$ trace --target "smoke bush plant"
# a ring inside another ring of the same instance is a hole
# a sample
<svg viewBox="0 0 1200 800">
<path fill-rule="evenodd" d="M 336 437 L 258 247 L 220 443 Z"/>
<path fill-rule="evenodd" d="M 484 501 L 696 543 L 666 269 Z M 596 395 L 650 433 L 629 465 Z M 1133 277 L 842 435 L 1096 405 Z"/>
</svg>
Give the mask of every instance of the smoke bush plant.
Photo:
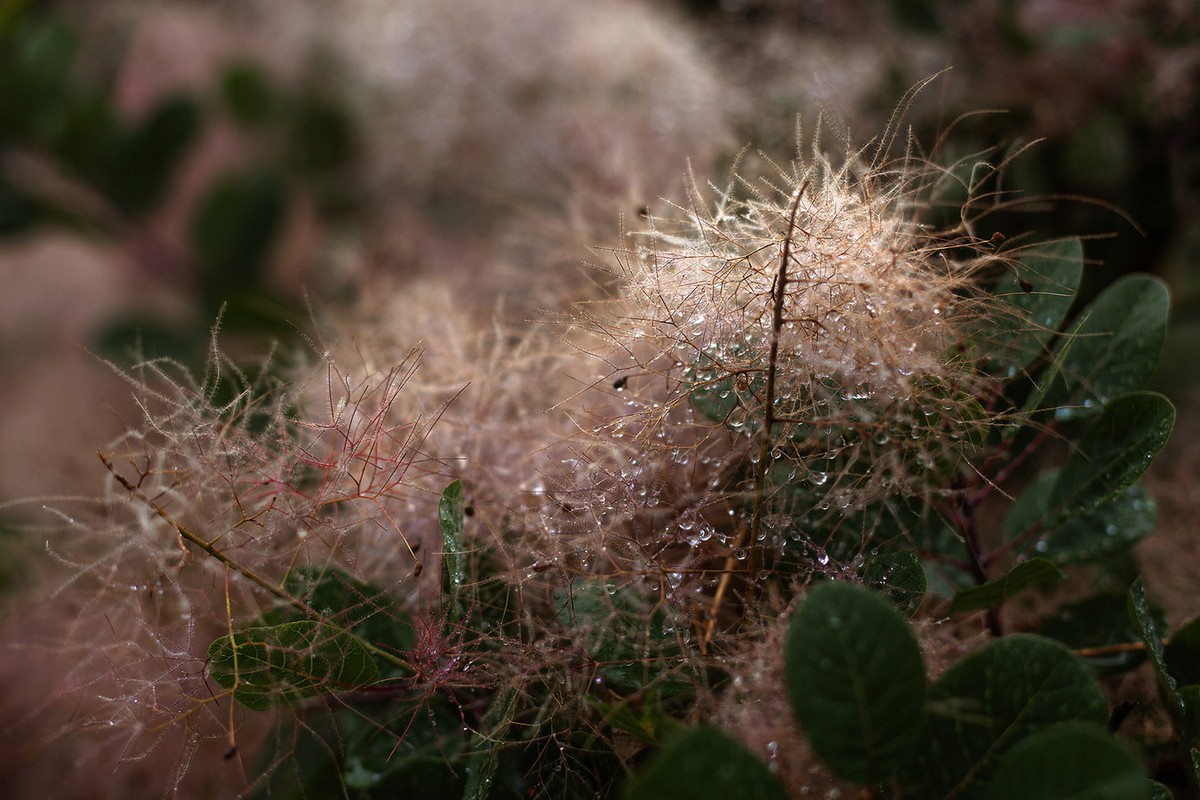
<svg viewBox="0 0 1200 800">
<path fill-rule="evenodd" d="M 1174 412 L 1166 398 L 1144 390 L 1163 344 L 1168 295 L 1154 278 L 1127 277 L 1071 316 L 1083 258 L 1078 240 L 1008 247 L 1003 235 L 978 235 L 988 210 L 967 206 L 958 225 L 938 230 L 922 220 L 961 168 L 929 169 L 913 156 L 888 161 L 893 136 L 836 164 L 821 152 L 759 180 L 739 176 L 708 202 L 699 188 L 620 258 L 621 296 L 571 313 L 562 332 L 431 344 L 425 364 L 448 368 L 423 378 L 416 350 L 387 367 L 387 354 L 364 354 L 358 377 L 329 354 L 292 383 L 237 373 L 214 350 L 209 373 L 196 382 L 156 360 L 130 375 L 146 412 L 143 424 L 100 454 L 112 480 L 99 502 L 64 506 L 46 548 L 64 568 L 49 601 L 74 609 L 61 638 L 71 644 L 75 726 L 117 735 L 100 759 L 138 759 L 174 747 L 180 767 L 162 785 L 187 792 L 196 773 L 221 775 L 223 793 L 293 796 L 552 797 L 785 797 L 856 785 L 870 797 L 1146 797 L 1147 771 L 1197 748 L 1194 624 L 1164 640 L 1140 579 L 1124 598 L 1098 594 L 1083 626 L 1046 622 L 1041 635 L 1009 634 L 1004 605 L 1079 564 L 1109 570 L 1153 524 L 1154 505 L 1136 481 L 1168 438 Z M 1105 729 L 1120 726 L 1093 673 L 1132 668 L 1142 653 L 1153 663 L 1176 735 L 1139 755 Z M 583 388 L 532 425 L 527 414 L 529 388 L 570 372 Z M 451 336 L 453 314 L 433 303 L 429 321 Z M 762 747 L 758 728 L 786 732 Z M 448 378 L 465 373 L 481 380 L 468 388 Z M 955 616 L 960 633 L 934 621 Z"/>
</svg>

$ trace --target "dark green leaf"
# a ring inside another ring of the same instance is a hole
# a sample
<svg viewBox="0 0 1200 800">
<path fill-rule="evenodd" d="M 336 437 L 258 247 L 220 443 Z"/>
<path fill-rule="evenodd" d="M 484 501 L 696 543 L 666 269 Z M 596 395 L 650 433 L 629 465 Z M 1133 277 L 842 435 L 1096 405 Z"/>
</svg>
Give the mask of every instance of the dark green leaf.
<svg viewBox="0 0 1200 800">
<path fill-rule="evenodd" d="M 1174 797 L 1166 787 L 1159 783 L 1151 780 L 1147 782 L 1149 785 L 1149 794 L 1147 800 L 1174 800 Z"/>
<path fill-rule="evenodd" d="M 881 549 L 911 550 L 919 557 L 926 575 L 926 591 L 941 595 L 951 595 L 960 588 L 973 584 L 972 578 L 965 571 L 969 556 L 963 540 L 933 507 L 923 501 L 893 500 L 873 504 L 856 513 L 848 513 L 839 508 L 833 508 L 820 517 L 811 512 L 800 520 L 806 529 L 819 533 L 829 557 L 848 562 L 853 560 L 864 546 L 882 545 Z"/>
<path fill-rule="evenodd" d="M 1121 279 L 1104 291 L 1080 314 L 1079 318 L 1055 349 L 1051 367 L 1042 379 L 1042 391 L 1034 393 L 1030 401 L 1042 408 L 1058 408 L 1057 417 L 1069 419 L 1091 413 L 1111 400 L 1144 387 L 1156 370 L 1165 339 L 1169 304 L 1168 290 L 1160 279 L 1134 274 Z"/>
<path fill-rule="evenodd" d="M 1079 722 L 1056 725 L 1033 733 L 1015 745 L 999 759 L 991 779 L 987 782 L 984 796 L 992 800 L 1065 800 L 1144 800 L 1147 793 L 1146 778 L 1137 757 L 1099 726 Z"/>
<path fill-rule="evenodd" d="M 466 789 L 463 795 L 464 800 L 487 800 L 491 793 L 502 749 L 508 744 L 508 732 L 516 713 L 519 694 L 512 690 L 504 690 L 492 699 L 488 712 L 485 716 L 482 733 L 473 737 L 476 750 L 466 769 Z"/>
<path fill-rule="evenodd" d="M 1062 469 L 1048 497 L 1046 519 L 1051 526 L 1068 517 L 1086 513 L 1109 501 L 1139 478 L 1168 440 L 1174 424 L 1175 409 L 1164 396 L 1150 392 L 1135 392 L 1110 401 L 1099 419 L 1085 432 Z"/>
<path fill-rule="evenodd" d="M 267 74 L 258 65 L 242 62 L 227 67 L 221 78 L 221 96 L 235 121 L 246 128 L 257 127 L 271 118 L 278 111 L 279 99 L 276 89 Z"/>
<path fill-rule="evenodd" d="M 886 600 L 864 588 L 841 583 L 827 583 L 812 589 L 793 615 L 785 646 L 786 677 L 793 709 L 815 751 L 835 773 L 860 783 L 875 783 L 895 772 L 910 758 L 921 722 L 926 679 L 920 649 L 906 622 Z"/>
<path fill-rule="evenodd" d="M 890 599 L 903 614 L 910 618 L 915 614 L 923 602 L 927 588 L 926 576 L 920 560 L 914 552 L 905 551 L 881 554 L 870 559 L 864 567 L 862 577 L 865 584 L 875 589 Z"/>
<path fill-rule="evenodd" d="M 70 73 L 78 52 L 80 38 L 67 24 L 56 20 L 30 16 L 18 20 L 0 41 L 0 142 L 12 135 L 53 139 L 62 120 Z"/>
<path fill-rule="evenodd" d="M 228 174 L 215 181 L 200 200 L 191 224 L 191 243 L 209 278 L 210 302 L 220 305 L 228 294 L 258 285 L 267 258 L 282 229 L 287 204 L 285 184 L 277 174 L 266 170 L 244 174 Z"/>
<path fill-rule="evenodd" d="M 738 742 L 717 729 L 699 728 L 681 734 L 669 741 L 668 746 L 631 780 L 624 793 L 625 800 L 784 800 L 786 796 L 782 786 L 761 761 Z"/>
<path fill-rule="evenodd" d="M 1033 553 L 1061 565 L 1091 562 L 1127 548 L 1151 532 L 1155 524 L 1157 513 L 1156 505 L 1140 483 L 1134 483 L 1088 511 L 1055 521 L 1050 508 L 1051 497 L 1060 472 L 1057 468 L 1042 471 L 1009 510 L 1004 523 L 1006 539 L 1010 541 L 1037 525 L 1041 526 L 1040 534 L 1022 541 L 1013 551 L 1019 554 Z"/>
<path fill-rule="evenodd" d="M 139 124 L 129 131 L 117 149 L 108 182 L 109 194 L 121 209 L 134 215 L 145 213 L 158 203 L 177 172 L 181 160 L 197 138 L 201 127 L 201 114 L 198 104 L 189 97 L 174 97 L 161 101 Z"/>
<path fill-rule="evenodd" d="M 1177 678 L 1177 692 L 1182 704 L 1184 711 L 1182 722 L 1179 727 L 1180 735 L 1191 750 L 1200 753 L 1200 713 L 1200 685 L 1194 684 L 1183 685 Z"/>
<path fill-rule="evenodd" d="M 216 639 L 208 648 L 210 677 L 220 686 L 232 691 L 234 698 L 249 708 L 260 711 L 293 700 L 362 688 L 378 680 L 379 674 L 374 658 L 359 639 L 340 628 L 310 620 L 303 620 L 279 625 L 248 628 Z"/>
<path fill-rule="evenodd" d="M 1124 592 L 1094 595 L 1082 601 L 1061 607 L 1043 621 L 1039 633 L 1062 643 L 1073 650 L 1123 644 L 1140 641 L 1140 630 L 1130 619 L 1127 607 L 1127 598 Z M 1083 661 L 1098 673 L 1107 674 L 1122 672 L 1136 667 L 1146 659 L 1142 650 L 1126 650 L 1094 656 L 1083 656 Z M 1163 621 L 1161 608 L 1152 610 L 1157 621 Z"/>
<path fill-rule="evenodd" d="M 345 111 L 326 99 L 316 95 L 299 97 L 290 112 L 289 161 L 303 174 L 313 177 L 334 173 L 349 163 L 356 148 L 356 134 L 350 118 Z"/>
<path fill-rule="evenodd" d="M 888 0 L 894 18 L 903 29 L 918 34 L 939 36 L 944 34 L 945 27 L 936 0 Z"/>
<path fill-rule="evenodd" d="M 411 755 L 387 763 L 383 771 L 369 769 L 354 757 L 349 758 L 343 774 L 343 780 L 347 788 L 358 790 L 362 794 L 350 796 L 362 798 L 418 798 L 422 800 L 460 800 L 464 797 L 463 780 L 443 755 Z"/>
<path fill-rule="evenodd" d="M 105 185 L 113 175 L 116 155 L 121 142 L 128 135 L 110 98 L 102 94 L 94 93 L 76 97 L 63 109 L 63 119 L 52 139 L 52 147 L 63 163 L 81 177 L 98 185 Z"/>
<path fill-rule="evenodd" d="M 1145 644 L 1147 654 L 1156 674 L 1160 692 L 1169 713 L 1178 725 L 1182 725 L 1186 718 L 1186 709 L 1183 700 L 1178 693 L 1178 683 L 1168 671 L 1165 660 L 1165 652 L 1158 621 L 1155 616 L 1153 607 L 1146 593 L 1143 579 L 1139 576 L 1130 588 L 1128 602 L 1129 615 L 1138 628 L 1142 640 Z"/>
<path fill-rule="evenodd" d="M 465 580 L 464 506 L 463 497 L 463 487 L 461 481 L 455 480 L 444 489 L 439 502 L 439 521 L 443 541 L 444 585 L 448 601 L 448 619 L 454 621 L 460 618 L 463 612 L 460 594 Z"/>
<path fill-rule="evenodd" d="M 615 705 L 602 702 L 590 696 L 586 698 L 590 706 L 597 709 L 603 716 L 604 723 L 615 729 L 631 735 L 641 742 L 648 744 L 660 744 L 665 737 L 677 732 L 681 726 L 676 720 L 663 712 L 659 693 L 653 690 L 649 690 L 636 696 L 636 704 L 625 699 Z"/>
<path fill-rule="evenodd" d="M 363 641 L 393 652 L 401 652 L 411 649 L 416 638 L 410 619 L 397 609 L 390 595 L 380 588 L 356 579 L 336 567 L 324 566 L 310 566 L 293 569 L 287 576 L 283 588 L 290 596 L 298 599 L 329 622 L 348 631 Z M 263 625 L 276 625 L 305 618 L 296 609 L 286 604 L 265 614 L 262 621 Z"/>
<path fill-rule="evenodd" d="M 1076 720 L 1105 725 L 1108 714 L 1106 699 L 1089 670 L 1063 646 L 1039 637 L 1017 634 L 992 642 L 983 649 L 952 666 L 929 690 L 921 750 L 906 776 L 906 783 L 918 790 L 913 796 L 941 798 L 951 796 L 964 800 L 982 797 L 981 790 L 990 778 L 998 759 L 1018 742 L 1047 725 Z"/>
<path fill-rule="evenodd" d="M 1025 251 L 995 288 L 994 294 L 1007 305 L 990 315 L 987 346 L 992 369 L 1008 378 L 1014 377 L 1045 353 L 1047 342 L 1064 320 L 1073 300 L 1082 272 L 1082 246 L 1077 238 L 1043 244 Z"/>
<path fill-rule="evenodd" d="M 693 407 L 709 420 L 722 423 L 728 420 L 738 403 L 737 395 L 733 388 L 733 381 L 729 378 L 709 383 L 700 383 L 690 392 L 689 399 Z"/>
<path fill-rule="evenodd" d="M 664 694 L 677 694 L 690 690 L 690 685 L 672 672 L 678 665 L 680 650 L 672 618 L 662 605 L 643 598 L 633 589 L 599 581 L 577 583 L 570 591 L 558 591 L 554 597 L 559 616 L 566 620 L 575 633 L 575 642 L 598 664 L 596 673 L 608 683 L 608 688 L 624 693 L 656 688 Z"/>
<path fill-rule="evenodd" d="M 996 608 L 1014 596 L 1032 587 L 1064 581 L 1066 576 L 1060 569 L 1050 562 L 1041 558 L 1034 558 L 1016 564 L 1003 575 L 982 585 L 961 591 L 955 596 L 951 608 L 951 613 L 959 613 L 972 610 Z"/>
<path fill-rule="evenodd" d="M 1174 632 L 1164 650 L 1164 661 L 1168 672 L 1180 685 L 1200 684 L 1200 617 L 1192 619 Z"/>
<path fill-rule="evenodd" d="M 182 364 L 194 363 L 208 354 L 204 351 L 211 332 L 199 326 L 189 327 L 186 322 L 172 321 L 145 316 L 127 315 L 111 319 L 93 332 L 93 343 L 99 353 L 119 363 L 131 363 L 148 359 L 172 359 Z"/>
<path fill-rule="evenodd" d="M 0 172 L 0 237 L 27 233 L 32 228 L 42 221 L 43 203 L 6 179 L 4 174 Z"/>
</svg>

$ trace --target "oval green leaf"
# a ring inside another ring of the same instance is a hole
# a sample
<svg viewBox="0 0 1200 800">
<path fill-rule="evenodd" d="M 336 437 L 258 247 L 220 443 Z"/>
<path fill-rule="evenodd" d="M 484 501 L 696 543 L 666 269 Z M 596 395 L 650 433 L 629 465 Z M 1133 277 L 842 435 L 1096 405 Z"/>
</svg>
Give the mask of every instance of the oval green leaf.
<svg viewBox="0 0 1200 800">
<path fill-rule="evenodd" d="M 910 551 L 902 551 L 881 554 L 870 559 L 864 567 L 862 575 L 864 583 L 887 597 L 906 617 L 911 618 L 921 606 L 927 590 L 927 581 L 924 569 L 918 556 Z"/>
<path fill-rule="evenodd" d="M 1105 698 L 1090 671 L 1063 646 L 1041 637 L 1017 634 L 996 641 L 951 667 L 928 692 L 926 724 L 920 751 L 904 779 L 917 797 L 979 798 L 999 759 L 1022 739 L 1049 725 L 1076 720 L 1104 725 L 1108 712 Z"/>
<path fill-rule="evenodd" d="M 1145 800 L 1148 789 L 1145 776 L 1137 757 L 1098 726 L 1085 723 L 1068 723 L 1037 731 L 1017 744 L 999 760 L 984 795 L 991 800 L 1064 800 Z"/>
<path fill-rule="evenodd" d="M 199 104 L 188 96 L 174 96 L 162 101 L 123 137 L 116 150 L 107 183 L 110 196 L 125 212 L 140 216 L 159 203 L 178 171 L 180 165 L 201 131 L 203 120 Z"/>
<path fill-rule="evenodd" d="M 1060 642 L 1072 650 L 1100 648 L 1134 642 L 1140 639 L 1139 629 L 1129 618 L 1126 593 L 1104 593 L 1093 595 L 1079 602 L 1060 607 L 1051 615 L 1043 620 L 1038 632 L 1042 635 Z M 1119 650 L 1112 652 L 1081 656 L 1084 662 L 1099 674 L 1113 674 L 1129 670 L 1143 663 L 1146 657 L 1143 650 Z M 1152 610 L 1156 619 L 1164 619 L 1160 608 Z"/>
<path fill-rule="evenodd" d="M 831 582 L 812 589 L 792 617 L 785 647 L 786 677 L 793 709 L 815 751 L 835 773 L 860 783 L 873 784 L 898 770 L 909 760 L 922 719 L 925 690 L 925 673 L 920 649 L 908 625 L 890 603 L 863 587 Z"/>
<path fill-rule="evenodd" d="M 1091 511 L 1133 484 L 1145 471 L 1169 438 L 1175 419 L 1175 408 L 1163 395 L 1151 392 L 1134 392 L 1111 401 L 1097 421 L 1085 432 L 1060 472 L 1047 500 L 1047 523 L 1052 525 L 1063 519 Z"/>
<path fill-rule="evenodd" d="M 1070 419 L 1092 413 L 1112 399 L 1144 387 L 1156 370 L 1165 340 L 1169 307 L 1169 295 L 1166 285 L 1159 279 L 1144 275 L 1130 275 L 1117 281 L 1098 296 L 1080 315 L 1076 322 L 1054 350 L 1051 366 L 1042 379 L 1042 390 L 1031 397 L 1031 408 L 1057 408 L 1059 419 Z"/>
<path fill-rule="evenodd" d="M 770 773 L 765 765 L 741 744 L 719 730 L 708 728 L 699 728 L 684 732 L 671 740 L 663 752 L 658 755 L 627 784 L 624 800 L 730 800 L 736 798 L 747 800 L 785 800 L 786 795 L 779 781 Z"/>
<path fill-rule="evenodd" d="M 1046 351 L 1047 342 L 1062 324 L 1073 300 L 1082 274 L 1082 246 L 1077 238 L 1042 244 L 1026 251 L 997 285 L 993 293 L 1005 306 L 988 316 L 986 336 L 990 368 L 1007 379 L 1015 377 Z"/>
<path fill-rule="evenodd" d="M 951 606 L 951 614 L 981 609 L 988 609 L 998 607 L 1012 597 L 1034 586 L 1060 582 L 1066 579 L 1065 574 L 1050 562 L 1041 558 L 1034 558 L 1016 564 L 1002 576 L 975 587 L 961 591 L 955 596 Z"/>
<path fill-rule="evenodd" d="M 1157 517 L 1157 507 L 1143 486 L 1138 482 L 1120 491 L 1108 500 L 1083 513 L 1055 521 L 1049 507 L 1051 495 L 1060 472 L 1057 468 L 1043 471 L 1010 508 L 1004 522 L 1006 540 L 1013 541 L 1027 532 L 1033 534 L 1035 525 L 1042 529 L 1033 536 L 1021 540 L 1013 552 L 1019 554 L 1034 554 L 1060 565 L 1092 562 L 1128 548 L 1152 531 Z"/>
<path fill-rule="evenodd" d="M 236 700 L 251 709 L 261 711 L 279 704 L 303 698 L 342 692 L 366 686 L 378 680 L 379 672 L 374 659 L 361 640 L 342 629 L 312 620 L 303 620 L 272 626 L 248 628 L 214 640 L 208 648 L 210 677 L 221 687 L 231 691 Z"/>
<path fill-rule="evenodd" d="M 281 176 L 271 170 L 264 168 L 254 172 L 226 174 L 215 180 L 207 189 L 192 216 L 190 227 L 190 243 L 210 285 L 208 290 L 217 294 L 220 301 L 226 293 L 236 290 L 244 291 L 257 285 L 265 268 L 266 261 L 278 239 L 286 218 L 288 202 L 287 186 Z"/>
</svg>

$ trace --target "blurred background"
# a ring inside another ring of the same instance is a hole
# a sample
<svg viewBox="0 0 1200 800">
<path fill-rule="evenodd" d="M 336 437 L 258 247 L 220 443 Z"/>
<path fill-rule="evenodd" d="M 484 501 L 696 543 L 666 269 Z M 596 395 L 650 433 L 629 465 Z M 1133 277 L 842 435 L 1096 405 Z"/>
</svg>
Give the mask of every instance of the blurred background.
<svg viewBox="0 0 1200 800">
<path fill-rule="evenodd" d="M 947 164 L 972 154 L 995 165 L 1020 150 L 992 189 L 1026 200 L 982 223 L 1007 235 L 1087 237 L 1088 295 L 1126 271 L 1149 271 L 1168 279 L 1175 292 L 1176 335 L 1163 379 L 1188 392 L 1186 365 L 1200 330 L 1193 320 L 1200 235 L 1200 11 L 1192 0 L 882 1 L 754 0 L 603 0 L 591 3 L 380 0 L 206 2 L 4 0 L 0 5 L 0 301 L 0 498 L 82 490 L 92 449 L 122 428 L 126 390 L 101 358 L 123 363 L 139 352 L 202 365 L 216 319 L 232 351 L 256 360 L 271 340 L 293 344 L 335 306 L 346 308 L 422 274 L 456 275 L 466 304 L 519 319 L 588 292 L 587 247 L 608 245 L 658 198 L 679 196 L 685 170 L 719 180 L 742 147 L 789 159 L 798 113 L 811 122 L 820 114 L 858 146 L 880 133 L 910 86 L 950 67 L 915 99 L 906 118 L 924 155 Z"/>
<path fill-rule="evenodd" d="M 257 365 L 275 342 L 282 355 L 319 345 L 332 319 L 376 319 L 385 300 L 424 280 L 446 281 L 476 319 L 518 323 L 604 291 L 606 275 L 585 266 L 661 203 L 682 197 L 686 173 L 721 182 L 736 159 L 792 158 L 799 114 L 810 132 L 821 116 L 832 152 L 865 145 L 884 130 L 902 102 L 914 155 L 941 164 L 1006 164 L 982 191 L 1011 201 L 978 222 L 983 237 L 1084 237 L 1087 266 L 1082 302 L 1123 273 L 1154 272 L 1173 288 L 1174 322 L 1159 385 L 1181 408 L 1173 444 L 1152 473 L 1162 530 L 1140 547 L 1145 570 L 1171 617 L 1196 614 L 1195 545 L 1189 522 L 1200 512 L 1193 416 L 1200 380 L 1200 6 L 1193 0 L 602 0 L 242 0 L 0 0 L 0 524 L 0 575 L 11 585 L 20 573 L 21 512 L 6 501 L 94 492 L 103 476 L 93 452 L 138 417 L 128 387 L 115 369 L 142 356 L 164 356 L 202 370 L 218 320 L 221 345 L 234 359 Z M 909 88 L 936 74 L 937 78 L 907 102 Z"/>
</svg>

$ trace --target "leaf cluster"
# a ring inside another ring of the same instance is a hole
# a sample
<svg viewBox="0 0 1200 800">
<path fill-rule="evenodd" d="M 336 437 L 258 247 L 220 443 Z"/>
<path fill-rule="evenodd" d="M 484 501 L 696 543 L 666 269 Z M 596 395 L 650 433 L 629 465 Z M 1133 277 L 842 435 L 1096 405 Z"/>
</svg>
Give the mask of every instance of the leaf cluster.
<svg viewBox="0 0 1200 800">
<path fill-rule="evenodd" d="M 100 351 L 125 360 L 131 353 L 178 358 L 195 368 L 204 362 L 210 321 L 221 314 L 230 330 L 287 339 L 303 314 L 298 299 L 282 295 L 267 270 L 305 196 L 313 199 L 323 220 L 337 224 L 356 208 L 358 139 L 353 118 L 321 77 L 328 65 L 315 64 L 307 74 L 285 83 L 257 64 L 246 61 L 227 64 L 212 86 L 176 90 L 135 114 L 123 108 L 116 98 L 124 53 L 119 46 L 102 52 L 86 46 L 78 24 L 28 0 L 5 0 L 0 5 L 0 238 L 24 237 L 52 227 L 124 246 L 139 271 L 186 293 L 194 311 L 185 319 L 169 319 L 137 314 L 111 320 L 94 334 Z M 162 225 L 190 161 L 214 130 L 231 128 L 245 142 L 246 156 L 209 176 L 185 215 L 183 241 L 175 242 Z"/>
</svg>

